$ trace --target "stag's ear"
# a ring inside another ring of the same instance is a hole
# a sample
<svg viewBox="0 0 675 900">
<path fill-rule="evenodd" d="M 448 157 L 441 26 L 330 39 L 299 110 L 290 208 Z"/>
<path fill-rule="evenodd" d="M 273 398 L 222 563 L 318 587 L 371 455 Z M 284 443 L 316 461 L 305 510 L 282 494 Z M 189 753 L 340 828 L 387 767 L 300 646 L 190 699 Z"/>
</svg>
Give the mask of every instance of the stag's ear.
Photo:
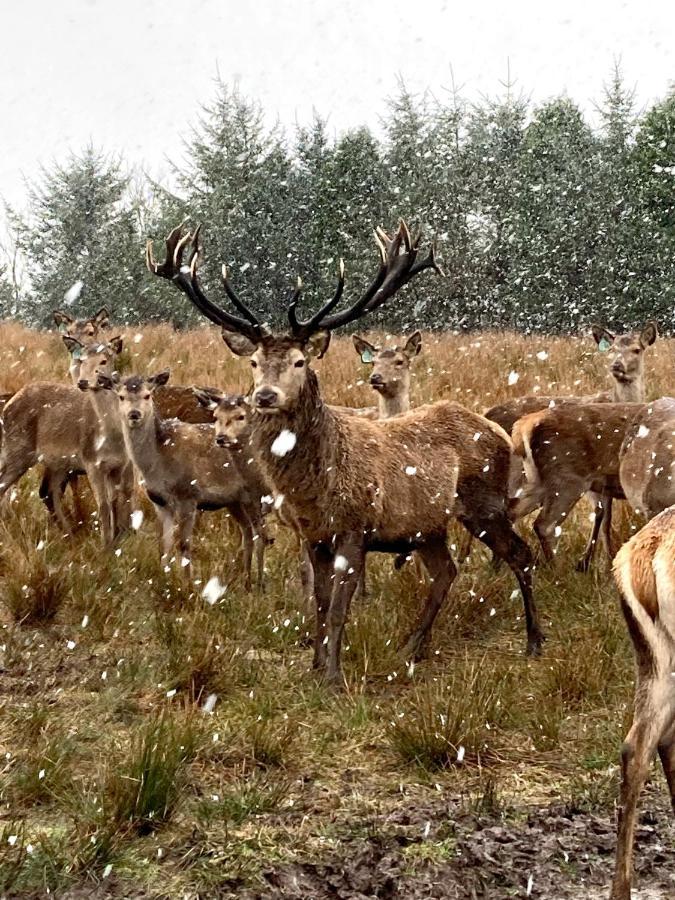
<svg viewBox="0 0 675 900">
<path fill-rule="evenodd" d="M 67 335 L 63 335 L 62 339 L 69 353 L 72 355 L 79 351 L 80 353 L 84 349 L 84 345 L 77 339 L 71 336 Z"/>
<path fill-rule="evenodd" d="M 57 327 L 66 326 L 74 321 L 73 318 L 63 311 L 59 309 L 53 312 L 53 319 Z"/>
<path fill-rule="evenodd" d="M 115 380 L 114 375 L 118 374 L 114 372 L 112 377 L 98 371 L 96 383 L 98 388 L 106 390 L 113 390 L 119 381 L 119 376 Z"/>
<path fill-rule="evenodd" d="M 642 330 L 640 336 L 640 342 L 644 348 L 654 343 L 657 338 L 658 334 L 656 322 L 652 321 L 648 321 Z"/>
<path fill-rule="evenodd" d="M 256 345 L 244 335 L 223 329 L 221 331 L 223 341 L 235 356 L 251 356 L 255 351 Z"/>
<path fill-rule="evenodd" d="M 170 372 L 168 369 L 154 375 L 148 377 L 146 380 L 152 391 L 159 386 L 165 385 L 168 381 L 170 376 Z"/>
<path fill-rule="evenodd" d="M 374 357 L 378 351 L 376 347 L 357 334 L 353 334 L 352 338 L 357 354 L 360 356 L 362 363 L 369 364 L 374 362 Z"/>
<path fill-rule="evenodd" d="M 403 353 L 410 359 L 412 359 L 420 353 L 422 345 L 422 337 L 419 330 L 413 333 L 407 341 L 403 349 Z"/>
<path fill-rule="evenodd" d="M 311 357 L 321 359 L 326 353 L 330 343 L 331 332 L 322 330 L 311 335 L 306 341 L 304 347 L 305 352 Z"/>
<path fill-rule="evenodd" d="M 193 392 L 200 405 L 210 410 L 215 410 L 218 404 L 220 397 L 215 394 L 215 392 L 193 387 Z"/>
<path fill-rule="evenodd" d="M 108 341 L 109 346 L 114 354 L 118 355 L 122 352 L 123 346 L 123 340 L 122 336 L 115 336 Z"/>
<path fill-rule="evenodd" d="M 104 306 L 99 309 L 91 320 L 94 325 L 101 329 L 105 329 L 110 326 L 109 313 L 108 308 Z"/>
<path fill-rule="evenodd" d="M 615 340 L 615 335 L 613 334 L 607 329 L 602 326 L 593 323 L 592 328 L 592 333 L 598 347 L 601 352 L 608 350 Z"/>
</svg>

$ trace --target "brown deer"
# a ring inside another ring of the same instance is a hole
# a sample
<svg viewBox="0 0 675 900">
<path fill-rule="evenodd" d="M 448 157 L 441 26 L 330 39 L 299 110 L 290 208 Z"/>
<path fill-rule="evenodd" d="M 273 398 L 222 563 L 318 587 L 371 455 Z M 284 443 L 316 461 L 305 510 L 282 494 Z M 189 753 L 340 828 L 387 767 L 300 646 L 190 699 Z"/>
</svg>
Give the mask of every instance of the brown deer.
<svg viewBox="0 0 675 900">
<path fill-rule="evenodd" d="M 619 459 L 622 443 L 631 424 L 644 408 L 644 403 L 568 403 L 527 415 L 515 422 L 512 433 L 514 453 L 523 460 L 525 479 L 516 493 L 517 499 L 512 502 L 511 513 L 515 520 L 541 507 L 533 526 L 547 562 L 553 558 L 552 539 L 584 493 L 591 491 L 621 499 L 623 495 L 619 482 Z"/>
<path fill-rule="evenodd" d="M 127 451 L 142 479 L 144 487 L 156 513 L 161 533 L 161 559 L 165 565 L 169 564 L 176 542 L 179 553 L 174 560 L 187 578 L 191 572 L 191 538 L 198 511 L 227 509 L 237 523 L 242 534 L 245 587 L 251 591 L 251 563 L 255 547 L 257 584 L 262 585 L 266 537 L 260 500 L 266 492 L 265 483 L 255 480 L 255 470 L 216 443 L 213 425 L 183 423 L 176 419 L 162 420 L 154 406 L 153 397 L 155 390 L 168 381 L 169 371 L 147 377 L 134 375 L 120 381 L 99 373 L 98 385 L 117 394 L 120 418 Z"/>
<path fill-rule="evenodd" d="M 288 308 L 289 330 L 272 334 L 232 289 L 223 270 L 224 289 L 239 314 L 228 313 L 205 296 L 197 275 L 199 228 L 192 237 L 190 264 L 183 267 L 183 253 L 192 236 L 175 229 L 167 240 L 167 260 L 156 263 L 149 242 L 146 259 L 152 273 L 172 281 L 207 318 L 221 326 L 224 341 L 236 355 L 249 357 L 253 375 L 251 443 L 266 478 L 281 495 L 309 548 L 315 576 L 316 622 L 314 664 L 332 684 L 341 679 L 341 644 L 350 601 L 360 577 L 366 553 L 376 551 L 400 554 L 418 551 L 432 579 L 425 607 L 403 651 L 410 658 L 420 656 L 428 640 L 429 631 L 457 572 L 447 547 L 447 523 L 456 516 L 511 566 L 520 584 L 525 608 L 529 652 L 538 653 L 543 639 L 532 594 L 532 556 L 526 544 L 513 531 L 507 512 L 507 485 L 511 462 L 511 443 L 501 428 L 456 403 L 444 400 L 395 418 L 373 421 L 331 410 L 321 397 L 318 380 L 309 363 L 327 352 L 332 331 L 357 320 L 377 308 L 425 269 L 438 269 L 433 250 L 419 262 L 419 236 L 413 240 L 403 221 L 392 238 L 380 230 L 376 235 L 381 263 L 373 282 L 353 304 L 336 313 L 345 286 L 342 267 L 334 297 L 306 321 L 297 319 L 298 289 Z"/>
<path fill-rule="evenodd" d="M 619 475 L 621 486 L 626 498 L 634 509 L 650 519 L 675 503 L 675 451 L 675 398 L 665 397 L 648 404 L 634 422 L 626 437 L 621 449 Z"/>
<path fill-rule="evenodd" d="M 581 397 L 532 395 L 513 399 L 493 407 L 486 412 L 485 416 L 500 424 L 510 435 L 516 421 L 524 416 L 544 409 L 582 402 L 596 403 L 600 402 L 615 403 L 645 402 L 644 353 L 655 341 L 658 335 L 656 323 L 650 321 L 638 332 L 632 332 L 616 335 L 603 326 L 592 325 L 592 335 L 601 352 L 608 352 L 608 371 L 611 381 L 611 390 Z M 590 498 L 596 511 L 586 548 L 576 567 L 578 571 L 588 571 L 600 535 L 607 554 L 611 557 L 611 515 L 614 492 L 603 495 L 591 491 Z"/>
<path fill-rule="evenodd" d="M 99 338 L 102 331 L 110 327 L 109 313 L 107 307 L 103 306 L 92 317 L 79 319 L 71 316 L 61 309 L 54 310 L 52 316 L 57 327 L 65 336 L 76 339 L 80 347 L 91 343 Z M 79 377 L 79 358 L 80 352 L 76 344 L 70 351 L 71 359 L 69 371 L 72 382 L 76 387 Z"/>
<path fill-rule="evenodd" d="M 410 410 L 410 368 L 412 361 L 421 351 L 422 339 L 420 332 L 416 331 L 408 339 L 403 347 L 396 347 L 379 349 L 359 335 L 353 335 L 352 339 L 357 353 L 364 364 L 372 367 L 369 383 L 378 396 L 378 406 L 371 416 L 384 419 L 402 414 Z"/>
<path fill-rule="evenodd" d="M 49 492 L 54 502 L 54 515 L 65 533 L 70 533 L 72 529 L 62 507 L 63 487 L 72 472 L 87 473 L 96 497 L 103 536 L 109 541 L 107 494 L 99 464 L 102 434 L 98 415 L 88 397 L 76 388 L 64 384 L 48 382 L 34 382 L 21 388 L 7 404 L 3 413 L 3 439 L 0 457 L 0 498 L 4 496 L 25 472 L 39 462 L 44 463 L 49 483 Z M 95 382 L 97 371 L 112 372 L 114 361 L 122 348 L 122 340 L 118 336 L 105 343 L 94 342 L 83 349 L 80 361 L 80 376 L 83 381 Z M 65 336 L 64 341 L 76 340 Z"/>
<path fill-rule="evenodd" d="M 614 561 L 614 573 L 621 597 L 622 609 L 634 649 L 636 672 L 633 722 L 621 752 L 622 778 L 620 792 L 616 860 L 610 900 L 630 900 L 631 892 L 633 846 L 638 801 L 653 758 L 658 751 L 670 793 L 672 807 L 675 814 L 675 643 L 675 508 L 669 508 L 655 517 L 620 549 Z"/>
</svg>

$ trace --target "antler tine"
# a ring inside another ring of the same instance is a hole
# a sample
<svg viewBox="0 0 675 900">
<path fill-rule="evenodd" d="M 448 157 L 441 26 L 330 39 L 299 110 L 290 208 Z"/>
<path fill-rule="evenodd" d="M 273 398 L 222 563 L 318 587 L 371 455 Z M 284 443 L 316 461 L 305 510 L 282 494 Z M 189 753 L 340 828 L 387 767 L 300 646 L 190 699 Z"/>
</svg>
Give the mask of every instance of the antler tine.
<svg viewBox="0 0 675 900">
<path fill-rule="evenodd" d="M 158 276 L 174 282 L 179 288 L 206 318 L 225 329 L 238 332 L 256 342 L 260 337 L 261 329 L 259 324 L 232 315 L 223 310 L 206 297 L 200 285 L 197 275 L 199 256 L 199 242 L 200 226 L 195 230 L 194 234 L 184 233 L 182 224 L 172 230 L 166 240 L 166 260 L 160 264 L 155 261 L 152 250 L 152 240 L 146 243 L 146 261 L 151 272 Z M 184 249 L 190 241 L 192 242 L 189 267 L 182 264 Z"/>
<path fill-rule="evenodd" d="M 436 257 L 436 253 L 437 247 L 435 239 L 432 243 L 429 253 L 424 259 L 413 266 L 410 271 L 410 275 L 412 276 L 425 269 L 430 268 L 434 270 L 441 278 L 445 278 L 445 273 L 443 269 L 439 264 Z"/>
<path fill-rule="evenodd" d="M 245 317 L 248 322 L 260 329 L 260 323 L 255 315 L 238 296 L 232 288 L 228 279 L 227 267 L 224 263 L 221 269 L 221 278 L 224 289 L 227 295 L 237 310 Z"/>
<path fill-rule="evenodd" d="M 288 318 L 292 334 L 299 334 L 304 324 L 298 321 L 296 313 L 297 304 L 301 294 L 302 288 L 302 280 L 298 275 L 296 287 L 291 296 L 287 311 Z"/>
<path fill-rule="evenodd" d="M 322 319 L 333 309 L 337 306 L 341 299 L 343 294 L 345 282 L 345 268 L 343 258 L 339 259 L 339 271 L 338 282 L 333 297 L 316 313 L 304 323 L 298 323 L 295 329 L 291 321 L 293 333 L 299 336 L 307 336 L 311 335 L 316 327 L 320 327 Z M 290 321 L 291 311 L 289 306 L 289 319 Z M 295 311 L 293 308 L 293 318 L 295 318 Z"/>
</svg>

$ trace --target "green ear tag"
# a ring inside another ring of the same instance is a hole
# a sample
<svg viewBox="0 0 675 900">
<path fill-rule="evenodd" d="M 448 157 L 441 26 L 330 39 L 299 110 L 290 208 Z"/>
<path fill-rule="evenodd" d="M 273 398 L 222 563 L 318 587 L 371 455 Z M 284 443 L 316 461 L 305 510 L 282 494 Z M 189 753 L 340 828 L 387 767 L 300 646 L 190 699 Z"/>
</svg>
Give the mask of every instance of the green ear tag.
<svg viewBox="0 0 675 900">
<path fill-rule="evenodd" d="M 600 352 L 606 352 L 611 347 L 611 343 L 606 337 L 602 337 L 598 344 L 598 348 Z"/>
<path fill-rule="evenodd" d="M 373 354 L 371 350 L 366 349 L 362 351 L 361 356 L 361 360 L 364 364 L 368 364 L 372 363 L 374 358 Z"/>
<path fill-rule="evenodd" d="M 71 355 L 73 359 L 81 359 L 83 355 L 84 349 L 83 347 L 77 347 L 72 351 Z"/>
</svg>

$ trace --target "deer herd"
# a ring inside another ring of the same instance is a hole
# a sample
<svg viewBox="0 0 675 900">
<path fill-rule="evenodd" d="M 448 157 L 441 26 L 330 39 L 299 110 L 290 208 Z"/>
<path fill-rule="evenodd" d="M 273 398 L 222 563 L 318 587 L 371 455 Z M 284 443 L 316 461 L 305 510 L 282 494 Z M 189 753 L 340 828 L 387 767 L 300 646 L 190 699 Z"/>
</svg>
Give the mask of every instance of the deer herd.
<svg viewBox="0 0 675 900">
<path fill-rule="evenodd" d="M 513 525 L 538 510 L 533 526 L 543 564 L 553 559 L 557 537 L 578 500 L 587 493 L 596 509 L 587 546 L 576 568 L 587 571 L 599 540 L 611 560 L 635 654 L 637 675 L 634 721 L 623 747 L 617 855 L 611 900 L 629 899 L 637 800 L 657 750 L 675 803 L 675 398 L 645 402 L 644 354 L 657 338 L 656 324 L 650 322 L 638 333 L 615 335 L 595 325 L 592 336 L 608 358 L 612 390 L 589 396 L 526 396 L 491 408 L 483 416 L 447 399 L 410 410 L 410 366 L 421 350 L 422 336 L 416 331 L 402 347 L 379 348 L 354 334 L 354 346 L 363 363 L 371 367 L 370 383 L 378 398 L 378 406 L 360 409 L 327 405 L 311 362 L 326 355 L 333 331 L 366 317 L 427 269 L 442 275 L 433 250 L 420 258 L 420 240 L 401 222 L 395 233 L 375 232 L 379 264 L 371 284 L 347 306 L 342 304 L 346 276 L 341 262 L 334 296 L 304 321 L 299 316 L 300 282 L 287 307 L 288 328 L 273 332 L 236 293 L 223 266 L 222 284 L 232 312 L 208 298 L 199 279 L 200 233 L 176 228 L 166 240 L 166 258 L 158 263 L 148 242 L 147 268 L 176 287 L 221 333 L 232 354 L 249 359 L 252 386 L 246 396 L 227 393 L 213 387 L 168 386 L 169 371 L 120 376 L 115 365 L 123 348 L 122 336 L 108 337 L 109 317 L 105 308 L 87 320 L 75 320 L 60 309 L 53 314 L 69 353 L 72 384 L 33 382 L 1 401 L 0 499 L 35 464 L 43 467 L 40 496 L 61 530 L 69 535 L 83 520 L 79 478 L 86 476 L 94 496 L 102 542 L 109 549 L 130 526 L 136 492 L 142 488 L 157 516 L 163 566 L 174 564 L 185 579 L 191 571 L 191 537 L 199 511 L 226 509 L 241 530 L 244 587 L 262 589 L 267 535 L 266 516 L 274 507 L 281 523 L 299 536 L 303 585 L 315 604 L 314 666 L 331 685 L 342 682 L 341 647 L 351 599 L 362 581 L 368 552 L 395 553 L 399 566 L 413 553 L 429 591 L 417 622 L 401 648 L 406 660 L 424 656 L 433 626 L 457 572 L 448 544 L 448 525 L 455 519 L 513 572 L 522 594 L 528 654 L 540 655 L 544 638 L 533 593 L 534 553 Z M 613 501 L 625 498 L 649 523 L 615 554 L 611 523 Z M 73 495 L 73 514 L 62 501 L 69 486 Z"/>
</svg>

